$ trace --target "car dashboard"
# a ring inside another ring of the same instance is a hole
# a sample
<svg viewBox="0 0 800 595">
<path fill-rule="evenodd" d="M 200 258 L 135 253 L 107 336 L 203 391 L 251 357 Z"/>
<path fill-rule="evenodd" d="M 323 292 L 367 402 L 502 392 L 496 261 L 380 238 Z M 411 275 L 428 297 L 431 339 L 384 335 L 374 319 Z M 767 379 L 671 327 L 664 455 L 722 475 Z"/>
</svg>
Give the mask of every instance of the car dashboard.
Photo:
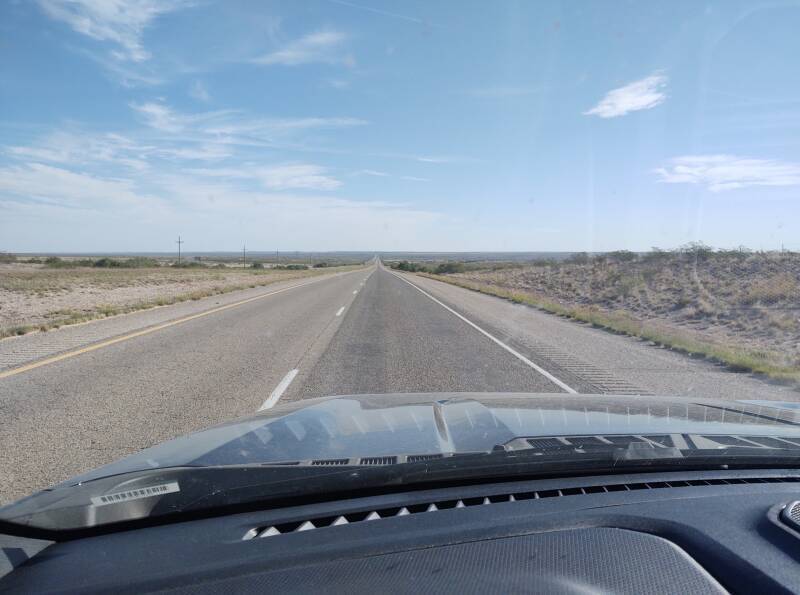
<svg viewBox="0 0 800 595">
<path fill-rule="evenodd" d="M 464 592 L 511 591 L 576 593 L 590 591 L 639 593 L 692 592 L 800 592 L 800 533 L 794 525 L 792 502 L 800 499 L 800 474 L 792 470 L 745 471 L 713 470 L 543 479 L 427 489 L 313 503 L 142 527 L 51 543 L 6 536 L 2 540 L 8 573 L 0 581 L 0 592 L 264 592 Z"/>
</svg>

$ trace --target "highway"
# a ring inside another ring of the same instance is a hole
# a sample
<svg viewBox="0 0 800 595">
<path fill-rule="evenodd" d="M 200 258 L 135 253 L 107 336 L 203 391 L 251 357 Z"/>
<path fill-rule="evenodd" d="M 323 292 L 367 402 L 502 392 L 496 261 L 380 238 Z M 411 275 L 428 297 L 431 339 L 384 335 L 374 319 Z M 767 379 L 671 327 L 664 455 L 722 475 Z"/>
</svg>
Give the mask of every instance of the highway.
<svg viewBox="0 0 800 595">
<path fill-rule="evenodd" d="M 329 395 L 406 392 L 506 391 L 540 393 L 601 393 L 679 395 L 716 398 L 800 400 L 798 392 L 638 341 L 433 280 L 393 272 L 378 263 L 359 270 L 229 295 L 224 303 L 217 298 L 124 316 L 40 335 L 0 341 L 0 502 L 6 502 L 165 440 L 221 422 L 297 400 Z"/>
</svg>

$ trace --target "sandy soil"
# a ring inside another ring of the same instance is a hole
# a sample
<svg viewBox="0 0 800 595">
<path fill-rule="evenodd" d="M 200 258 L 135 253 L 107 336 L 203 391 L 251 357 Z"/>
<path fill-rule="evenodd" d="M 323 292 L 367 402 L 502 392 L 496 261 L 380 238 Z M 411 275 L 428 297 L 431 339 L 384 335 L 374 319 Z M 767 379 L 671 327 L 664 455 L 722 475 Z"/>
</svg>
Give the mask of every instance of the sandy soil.
<svg viewBox="0 0 800 595">
<path fill-rule="evenodd" d="M 612 259 L 586 263 L 555 263 L 497 270 L 473 271 L 451 275 L 513 290 L 530 292 L 565 305 L 596 307 L 609 312 L 624 311 L 642 319 L 660 322 L 672 327 L 690 329 L 715 340 L 784 353 L 794 365 L 800 365 L 800 254 L 770 254 L 716 255 L 696 261 L 688 255 L 672 254 L 629 262 L 616 262 Z"/>
</svg>

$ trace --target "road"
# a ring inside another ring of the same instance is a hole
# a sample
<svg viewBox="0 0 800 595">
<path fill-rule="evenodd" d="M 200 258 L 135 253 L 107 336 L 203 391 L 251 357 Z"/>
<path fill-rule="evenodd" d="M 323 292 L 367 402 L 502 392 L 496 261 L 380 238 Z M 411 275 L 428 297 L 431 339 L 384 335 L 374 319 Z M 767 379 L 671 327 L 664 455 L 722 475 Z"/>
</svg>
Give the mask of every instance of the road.
<svg viewBox="0 0 800 595">
<path fill-rule="evenodd" d="M 0 342 L 0 400 L 0 503 L 9 501 L 164 440 L 285 402 L 327 395 L 369 393 L 467 391 L 562 392 L 680 395 L 738 399 L 800 400 L 800 394 L 788 388 L 771 385 L 749 375 L 731 373 L 718 366 L 495 298 L 413 275 L 400 275 L 375 264 L 352 272 L 230 295 L 224 303 L 206 300 L 92 323 L 79 327 Z"/>
</svg>

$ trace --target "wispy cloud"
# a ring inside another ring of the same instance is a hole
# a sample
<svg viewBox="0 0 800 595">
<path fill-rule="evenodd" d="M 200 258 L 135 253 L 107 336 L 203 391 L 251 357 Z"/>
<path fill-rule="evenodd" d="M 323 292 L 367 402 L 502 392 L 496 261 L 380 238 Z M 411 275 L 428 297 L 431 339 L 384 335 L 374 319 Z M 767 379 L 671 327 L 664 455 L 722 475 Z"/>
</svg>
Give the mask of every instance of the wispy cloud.
<svg viewBox="0 0 800 595">
<path fill-rule="evenodd" d="M 783 162 L 776 160 L 746 158 L 732 155 L 693 155 L 673 158 L 669 165 L 655 170 L 662 183 L 686 183 L 706 186 L 712 193 L 751 186 L 789 186 L 800 185 L 800 163 Z"/>
<path fill-rule="evenodd" d="M 316 130 L 348 128 L 368 124 L 365 120 L 348 117 L 255 118 L 239 110 L 220 110 L 191 113 L 180 112 L 163 103 L 157 102 L 147 102 L 139 104 L 131 102 L 130 106 L 150 128 L 166 133 L 192 133 L 195 140 L 222 142 L 233 144 L 252 144 L 257 141 L 274 142 L 294 136 L 307 131 Z"/>
<path fill-rule="evenodd" d="M 252 60 L 253 63 L 264 65 L 281 65 L 292 66 L 313 63 L 342 64 L 349 66 L 355 64 L 352 56 L 342 51 L 342 46 L 347 39 L 347 35 L 343 32 L 332 30 L 320 30 L 290 42 L 280 49 Z"/>
<path fill-rule="evenodd" d="M 192 169 L 186 171 L 190 173 L 214 178 L 233 179 L 249 179 L 258 181 L 265 189 L 278 191 L 298 189 L 305 190 L 334 190 L 342 185 L 341 181 L 329 175 L 327 168 L 318 165 L 302 163 L 285 163 L 266 166 L 245 166 L 222 168 Z"/>
<path fill-rule="evenodd" d="M 586 115 L 594 115 L 604 118 L 612 118 L 622 116 L 634 111 L 650 109 L 659 105 L 665 101 L 666 95 L 663 91 L 668 82 L 668 78 L 659 71 L 649 76 L 619 88 L 609 91 L 603 99 L 594 107 L 582 113 Z"/>
<path fill-rule="evenodd" d="M 199 101 L 206 102 L 210 101 L 211 98 L 208 90 L 204 84 L 200 81 L 195 81 L 191 86 L 189 90 L 189 96 Z"/>
<path fill-rule="evenodd" d="M 29 145 L 10 146 L 5 148 L 4 153 L 21 160 L 30 160 L 69 165 L 82 165 L 98 162 L 114 165 L 120 165 L 133 170 L 142 171 L 148 168 L 148 163 L 143 156 L 149 148 L 142 146 L 125 136 L 113 133 L 96 134 L 61 131 L 56 131 Z"/>
<path fill-rule="evenodd" d="M 144 47 L 142 41 L 143 32 L 150 23 L 159 16 L 179 9 L 188 3 L 183 0 L 39 0 L 39 4 L 45 14 L 52 18 L 66 23 L 75 31 L 99 41 L 111 42 L 120 48 L 112 51 L 113 57 L 119 60 L 127 60 L 139 62 L 149 59 L 150 54 Z"/>
<path fill-rule="evenodd" d="M 388 178 L 396 178 L 402 180 L 420 182 L 429 182 L 429 179 L 415 176 L 403 175 L 395 176 L 386 172 L 369 169 L 363 169 L 353 173 L 352 175 L 364 175 L 373 177 Z"/>
<path fill-rule="evenodd" d="M 127 179 L 110 179 L 72 170 L 35 163 L 28 163 L 20 165 L 0 168 L 0 196 L 4 195 L 51 204 L 58 204 L 72 208 L 93 208 L 110 210 L 118 206 L 134 206 L 152 198 L 136 191 L 134 182 Z"/>
<path fill-rule="evenodd" d="M 452 163 L 460 161 L 463 161 L 463 158 L 456 157 L 443 155 L 439 156 L 435 155 L 421 155 L 417 156 L 413 156 L 412 158 L 417 161 L 425 163 L 440 164 Z"/>
</svg>

